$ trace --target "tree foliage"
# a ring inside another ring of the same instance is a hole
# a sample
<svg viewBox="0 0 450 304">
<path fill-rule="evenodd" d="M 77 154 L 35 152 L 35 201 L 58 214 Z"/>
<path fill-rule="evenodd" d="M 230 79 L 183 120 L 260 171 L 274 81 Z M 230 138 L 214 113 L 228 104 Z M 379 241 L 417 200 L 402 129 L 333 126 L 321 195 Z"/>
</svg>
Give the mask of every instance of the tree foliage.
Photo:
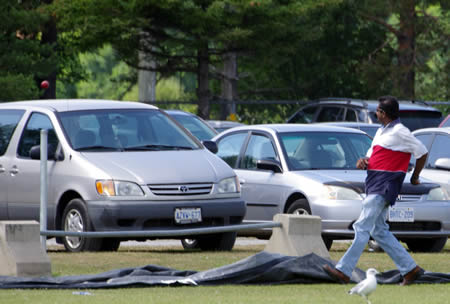
<svg viewBox="0 0 450 304">
<path fill-rule="evenodd" d="M 163 78 L 180 71 L 195 73 L 197 77 L 197 96 L 199 103 L 199 114 L 203 117 L 209 117 L 209 101 L 211 97 L 210 84 L 210 76 L 218 72 L 213 67 L 221 62 L 223 54 L 231 51 L 243 54 L 251 54 L 263 49 L 269 50 L 274 44 L 279 48 L 290 48 L 290 44 L 280 43 L 289 39 L 302 39 L 300 33 L 308 33 L 295 26 L 309 11 L 336 1 L 330 0 L 281 0 L 275 1 L 264 0 L 258 1 L 224 0 L 139 0 L 131 1 L 107 0 L 82 0 L 78 1 L 60 0 L 54 3 L 54 11 L 58 19 L 58 25 L 65 34 L 70 35 L 74 45 L 79 49 L 88 50 L 110 42 L 124 60 L 133 67 L 158 71 Z M 143 66 L 139 60 L 139 52 L 142 52 L 155 62 L 155 66 Z M 270 51 L 265 55 L 270 55 Z"/>
<path fill-rule="evenodd" d="M 49 16 L 40 9 L 40 1 L 26 0 L 21 1 L 13 0 L 2 0 L 0 3 L 0 88 L 0 101 L 8 101 L 39 98 L 39 96 L 42 92 L 39 88 L 37 79 L 44 77 L 53 71 L 57 58 L 53 51 L 52 46 L 41 43 L 43 25 L 48 21 Z"/>
</svg>

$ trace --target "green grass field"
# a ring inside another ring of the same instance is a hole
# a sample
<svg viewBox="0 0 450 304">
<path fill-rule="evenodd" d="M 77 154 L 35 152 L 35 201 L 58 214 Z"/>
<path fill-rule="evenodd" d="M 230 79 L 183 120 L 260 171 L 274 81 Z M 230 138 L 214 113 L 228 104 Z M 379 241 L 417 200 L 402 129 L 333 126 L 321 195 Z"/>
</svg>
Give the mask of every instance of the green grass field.
<svg viewBox="0 0 450 304">
<path fill-rule="evenodd" d="M 110 303 L 194 303 L 198 304 L 207 303 L 341 303 L 366 303 L 361 297 L 348 295 L 347 291 L 352 285 L 326 284 L 293 284 L 264 286 L 227 285 L 210 287 L 159 287 L 87 290 L 91 295 L 75 295 L 73 290 L 0 290 L 0 304 L 19 303 Z M 48 249 L 52 265 L 53 276 L 61 276 L 83 274 L 93 274 L 118 268 L 143 266 L 149 264 L 155 264 L 181 270 L 204 270 L 229 264 L 250 256 L 262 250 L 265 246 L 236 246 L 232 252 L 216 252 L 184 251 L 181 246 L 165 247 L 121 247 L 118 252 L 108 253 L 66 253 L 57 247 Z M 409 303 L 450 303 L 450 284 L 423 284 L 403 287 L 396 285 L 379 285 L 375 293 L 370 296 L 372 303 Z M 417 263 L 429 271 L 450 273 L 450 242 L 448 242 L 446 248 L 439 254 L 412 254 Z M 357 267 L 363 269 L 373 267 L 381 271 L 395 269 L 394 265 L 385 253 L 364 252 Z M 333 260 L 338 260 L 350 244 L 346 243 L 338 243 L 333 245 L 330 253 Z"/>
</svg>

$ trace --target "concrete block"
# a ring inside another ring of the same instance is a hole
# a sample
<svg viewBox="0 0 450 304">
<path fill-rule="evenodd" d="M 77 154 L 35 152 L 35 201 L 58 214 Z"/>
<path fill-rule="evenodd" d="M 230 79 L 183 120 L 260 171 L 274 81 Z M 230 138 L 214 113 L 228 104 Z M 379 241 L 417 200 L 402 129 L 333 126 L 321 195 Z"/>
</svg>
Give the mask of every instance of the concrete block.
<svg viewBox="0 0 450 304">
<path fill-rule="evenodd" d="M 51 265 L 50 260 L 40 241 L 40 224 L 36 221 L 0 221 L 0 275 L 9 276 L 23 276 L 27 277 L 46 276 L 51 276 Z"/>
<path fill-rule="evenodd" d="M 303 215 L 281 214 L 275 214 L 273 221 L 282 223 L 282 228 L 273 228 L 272 234 L 265 248 L 265 251 L 273 253 L 277 253 L 292 256 L 303 256 L 312 253 L 314 253 L 324 258 L 330 259 L 329 253 L 321 237 L 321 219 L 319 216 Z"/>
</svg>

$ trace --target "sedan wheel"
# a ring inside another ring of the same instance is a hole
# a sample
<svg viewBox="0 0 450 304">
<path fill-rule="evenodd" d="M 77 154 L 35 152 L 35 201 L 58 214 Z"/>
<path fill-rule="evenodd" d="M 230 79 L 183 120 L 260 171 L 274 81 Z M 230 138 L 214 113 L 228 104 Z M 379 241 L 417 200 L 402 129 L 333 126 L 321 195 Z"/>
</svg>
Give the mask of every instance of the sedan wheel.
<svg viewBox="0 0 450 304">
<path fill-rule="evenodd" d="M 200 249 L 199 243 L 197 239 L 182 239 L 181 242 L 184 249 Z"/>
<path fill-rule="evenodd" d="M 442 237 L 440 238 L 431 238 L 415 239 L 405 240 L 406 243 L 409 249 L 414 252 L 440 252 L 445 246 L 448 238 L 446 237 Z"/>
<path fill-rule="evenodd" d="M 287 210 L 288 215 L 289 214 L 300 215 L 312 215 L 311 210 L 308 201 L 305 199 L 298 199 L 292 203 Z M 333 240 L 327 237 L 323 236 L 322 237 L 322 238 L 327 249 L 329 251 L 333 243 Z"/>
</svg>

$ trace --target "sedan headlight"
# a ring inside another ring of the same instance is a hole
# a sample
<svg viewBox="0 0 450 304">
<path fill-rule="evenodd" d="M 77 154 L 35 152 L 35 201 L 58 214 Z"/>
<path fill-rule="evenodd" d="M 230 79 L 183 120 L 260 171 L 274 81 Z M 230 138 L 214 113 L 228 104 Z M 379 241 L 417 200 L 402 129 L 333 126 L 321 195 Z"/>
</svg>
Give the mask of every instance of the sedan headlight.
<svg viewBox="0 0 450 304">
<path fill-rule="evenodd" d="M 222 180 L 218 183 L 218 193 L 233 193 L 240 192 L 240 185 L 237 176 L 234 177 L 226 178 Z"/>
<path fill-rule="evenodd" d="M 349 188 L 340 187 L 338 186 L 324 185 L 323 190 L 323 196 L 325 199 L 332 200 L 363 200 L 363 196 L 359 194 L 355 191 Z"/>
<path fill-rule="evenodd" d="M 448 200 L 450 199 L 448 195 L 441 186 L 436 188 L 432 189 L 428 194 L 427 200 L 433 201 L 431 200 L 438 201 Z"/>
<path fill-rule="evenodd" d="M 107 196 L 143 196 L 144 193 L 140 186 L 135 183 L 131 182 L 123 181 L 103 180 L 99 180 L 95 182 L 97 191 L 100 195 Z"/>
</svg>

